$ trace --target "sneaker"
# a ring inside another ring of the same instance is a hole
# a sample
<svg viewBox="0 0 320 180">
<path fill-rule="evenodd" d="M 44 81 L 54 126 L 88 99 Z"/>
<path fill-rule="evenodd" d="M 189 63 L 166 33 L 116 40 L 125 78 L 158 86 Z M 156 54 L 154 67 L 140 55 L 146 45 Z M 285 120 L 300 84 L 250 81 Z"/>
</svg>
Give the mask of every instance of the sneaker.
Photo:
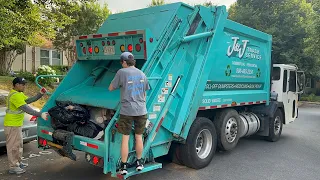
<svg viewBox="0 0 320 180">
<path fill-rule="evenodd" d="M 128 173 L 127 168 L 128 164 L 126 163 L 122 163 L 121 161 L 120 169 L 121 170 L 119 170 L 121 175 L 126 175 Z"/>
<path fill-rule="evenodd" d="M 23 169 L 24 168 L 28 167 L 28 163 L 26 163 L 20 162 L 20 163 L 19 167 Z"/>
<path fill-rule="evenodd" d="M 26 172 L 27 171 L 19 167 L 12 167 L 14 168 L 10 168 L 9 171 L 10 174 L 22 174 Z"/>
<path fill-rule="evenodd" d="M 136 170 L 139 171 L 143 170 L 144 166 L 143 165 L 143 161 L 140 159 L 136 161 Z"/>
</svg>

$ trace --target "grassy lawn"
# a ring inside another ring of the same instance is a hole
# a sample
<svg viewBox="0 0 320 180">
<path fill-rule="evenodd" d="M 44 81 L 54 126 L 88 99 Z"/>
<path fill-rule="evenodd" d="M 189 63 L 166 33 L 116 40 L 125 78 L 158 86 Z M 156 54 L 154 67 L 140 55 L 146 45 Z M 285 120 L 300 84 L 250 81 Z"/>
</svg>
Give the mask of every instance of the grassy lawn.
<svg viewBox="0 0 320 180">
<path fill-rule="evenodd" d="M 316 102 L 320 102 L 320 96 L 316 96 L 315 94 L 311 94 L 309 95 L 304 95 L 301 97 L 301 101 Z"/>
<path fill-rule="evenodd" d="M 9 91 L 12 89 L 12 81 L 14 78 L 15 77 L 0 76 L 0 89 L 4 90 Z M 24 92 L 27 96 L 31 97 L 35 95 L 39 92 L 40 89 L 38 88 L 34 82 L 28 82 L 26 86 L 25 92 Z M 42 108 L 46 102 L 49 98 L 49 96 L 48 95 L 44 95 L 42 98 L 37 101 L 31 104 L 34 106 L 38 108 Z M 48 87 L 46 87 L 48 91 L 52 92 L 53 89 Z M 0 102 L 0 104 L 3 104 L 3 102 Z"/>
</svg>

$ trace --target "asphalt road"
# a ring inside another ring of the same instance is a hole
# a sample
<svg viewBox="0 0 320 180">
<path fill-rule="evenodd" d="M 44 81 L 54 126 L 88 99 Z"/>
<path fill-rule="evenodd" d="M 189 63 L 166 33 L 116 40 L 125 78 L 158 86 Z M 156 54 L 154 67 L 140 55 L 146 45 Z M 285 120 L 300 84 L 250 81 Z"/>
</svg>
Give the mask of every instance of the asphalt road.
<svg viewBox="0 0 320 180">
<path fill-rule="evenodd" d="M 155 180 L 161 177 L 165 179 L 176 180 L 176 179 L 209 180 L 258 180 L 315 180 L 320 179 L 320 106 L 318 107 L 304 107 L 299 109 L 299 117 L 294 123 L 284 126 L 282 137 L 278 142 L 274 143 L 268 142 L 255 137 L 241 139 L 236 149 L 231 152 L 217 152 L 213 160 L 209 166 L 200 170 L 195 170 L 191 169 L 171 163 L 165 163 L 163 169 L 157 170 L 130 178 L 134 180 L 144 179 Z M 24 180 L 39 179 L 43 180 L 50 179 L 68 180 L 75 179 L 98 179 L 105 180 L 114 179 L 107 175 L 102 174 L 102 169 L 90 165 L 85 162 L 83 153 L 79 153 L 83 158 L 76 162 L 59 156 L 51 151 L 41 151 L 35 147 L 35 142 L 25 145 L 24 157 L 28 159 L 29 166 L 26 173 L 20 176 L 7 174 L 7 158 L 5 152 L 0 153 L 0 180 L 13 179 Z"/>
</svg>

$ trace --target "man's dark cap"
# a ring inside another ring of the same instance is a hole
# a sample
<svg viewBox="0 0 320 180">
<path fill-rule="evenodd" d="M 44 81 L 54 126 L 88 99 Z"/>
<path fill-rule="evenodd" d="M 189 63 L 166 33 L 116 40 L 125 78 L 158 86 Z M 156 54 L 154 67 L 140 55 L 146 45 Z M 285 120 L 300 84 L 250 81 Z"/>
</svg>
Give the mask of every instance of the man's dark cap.
<svg viewBox="0 0 320 180">
<path fill-rule="evenodd" d="M 12 81 L 13 85 L 18 84 L 25 84 L 28 82 L 24 79 L 26 78 L 19 77 L 17 77 Z"/>
</svg>

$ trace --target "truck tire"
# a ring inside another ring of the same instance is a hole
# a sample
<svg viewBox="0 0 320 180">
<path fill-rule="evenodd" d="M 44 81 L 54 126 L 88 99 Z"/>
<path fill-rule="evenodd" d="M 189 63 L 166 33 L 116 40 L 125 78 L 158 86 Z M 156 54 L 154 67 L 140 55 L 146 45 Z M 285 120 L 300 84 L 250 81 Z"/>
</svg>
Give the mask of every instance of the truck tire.
<svg viewBox="0 0 320 180">
<path fill-rule="evenodd" d="M 182 152 L 181 146 L 183 146 L 179 143 L 172 142 L 171 146 L 167 155 L 163 156 L 166 157 L 164 158 L 176 164 L 180 165 L 184 165 L 181 159 L 182 159 L 181 156 L 181 150 Z"/>
<path fill-rule="evenodd" d="M 239 140 L 239 133 L 240 117 L 237 111 L 233 109 L 225 109 L 215 115 L 214 124 L 215 126 L 217 131 L 218 143 L 218 149 L 223 151 L 227 151 L 231 150 L 235 148 Z"/>
<path fill-rule="evenodd" d="M 210 119 L 202 117 L 197 117 L 194 121 L 191 127 L 185 144 L 181 144 L 180 149 L 182 163 L 186 166 L 195 169 L 200 169 L 206 167 L 211 161 L 216 151 L 216 147 L 217 141 L 216 131 L 213 123 Z"/>
<path fill-rule="evenodd" d="M 266 137 L 267 140 L 271 142 L 275 142 L 279 140 L 282 132 L 283 122 L 283 115 L 282 111 L 278 108 L 275 113 L 273 118 L 269 120 L 269 136 Z"/>
</svg>

